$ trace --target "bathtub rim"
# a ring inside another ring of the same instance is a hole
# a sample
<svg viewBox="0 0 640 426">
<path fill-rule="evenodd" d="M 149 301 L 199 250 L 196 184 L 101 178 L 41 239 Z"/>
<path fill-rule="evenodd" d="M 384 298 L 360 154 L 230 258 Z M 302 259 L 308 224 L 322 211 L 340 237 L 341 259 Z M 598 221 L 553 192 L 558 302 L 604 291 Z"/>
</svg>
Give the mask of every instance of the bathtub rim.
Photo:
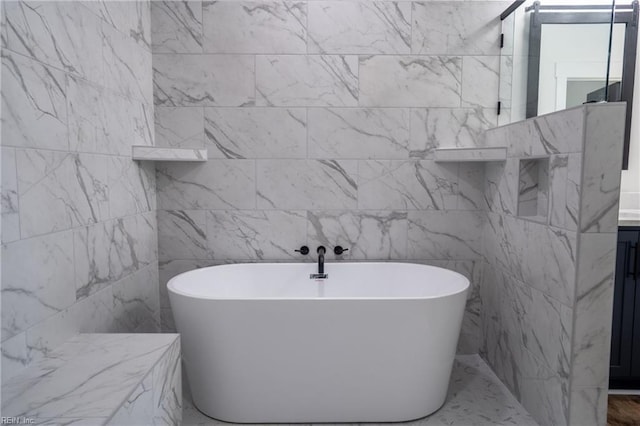
<svg viewBox="0 0 640 426">
<path fill-rule="evenodd" d="M 392 300 L 396 301 L 403 300 L 429 300 L 450 297 L 463 293 L 469 290 L 471 286 L 471 282 L 467 277 L 460 273 L 443 267 L 426 264 L 410 262 L 357 261 L 359 262 L 336 262 L 326 263 L 324 267 L 329 267 L 332 265 L 409 265 L 423 267 L 427 269 L 436 269 L 445 271 L 466 283 L 462 286 L 453 285 L 454 291 L 442 292 L 436 295 L 428 296 L 395 296 L 373 297 L 362 296 L 338 297 L 313 297 L 309 296 L 301 297 L 239 297 L 235 296 L 231 297 L 215 296 L 189 293 L 176 288 L 179 279 L 184 279 L 184 276 L 195 272 L 200 273 L 215 268 L 227 268 L 239 267 L 249 265 L 262 265 L 266 264 L 284 266 L 293 265 L 297 266 L 304 265 L 313 265 L 313 263 L 307 262 L 244 262 L 213 265 L 201 268 L 197 268 L 177 274 L 169 280 L 166 285 L 168 292 L 179 296 L 193 299 L 223 301 L 312 301 L 316 302 L 325 301 L 329 302 L 344 301 L 371 301 Z"/>
</svg>

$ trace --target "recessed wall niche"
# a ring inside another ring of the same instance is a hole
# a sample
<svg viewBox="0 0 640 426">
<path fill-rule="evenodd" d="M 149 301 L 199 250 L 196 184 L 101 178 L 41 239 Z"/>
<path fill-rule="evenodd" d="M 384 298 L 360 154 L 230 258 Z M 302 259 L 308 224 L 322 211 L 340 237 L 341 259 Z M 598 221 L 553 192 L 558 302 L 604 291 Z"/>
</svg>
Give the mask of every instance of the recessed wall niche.
<svg viewBox="0 0 640 426">
<path fill-rule="evenodd" d="M 535 159 L 520 159 L 519 168 L 518 201 L 518 216 L 523 217 L 539 222 L 547 223 L 549 200 L 549 158 L 537 158 Z"/>
</svg>

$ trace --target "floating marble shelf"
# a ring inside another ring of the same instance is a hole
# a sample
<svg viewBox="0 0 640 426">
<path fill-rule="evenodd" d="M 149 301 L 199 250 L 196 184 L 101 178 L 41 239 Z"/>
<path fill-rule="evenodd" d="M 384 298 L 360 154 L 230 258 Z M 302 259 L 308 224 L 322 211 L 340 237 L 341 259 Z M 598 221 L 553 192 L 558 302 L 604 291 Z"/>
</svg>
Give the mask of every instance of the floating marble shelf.
<svg viewBox="0 0 640 426">
<path fill-rule="evenodd" d="M 181 417 L 181 382 L 180 343 L 178 334 L 79 334 L 2 384 L 2 415 L 34 419 L 35 424 L 88 424 L 96 425 L 149 424 L 179 424 Z"/>
<path fill-rule="evenodd" d="M 506 161 L 507 155 L 507 149 L 504 147 L 497 147 L 493 148 L 441 148 L 435 150 L 435 162 L 481 162 L 502 161 Z"/>
<path fill-rule="evenodd" d="M 132 149 L 133 160 L 150 161 L 170 161 L 193 162 L 203 162 L 207 161 L 207 149 L 165 148 L 149 146 L 133 146 Z"/>
</svg>

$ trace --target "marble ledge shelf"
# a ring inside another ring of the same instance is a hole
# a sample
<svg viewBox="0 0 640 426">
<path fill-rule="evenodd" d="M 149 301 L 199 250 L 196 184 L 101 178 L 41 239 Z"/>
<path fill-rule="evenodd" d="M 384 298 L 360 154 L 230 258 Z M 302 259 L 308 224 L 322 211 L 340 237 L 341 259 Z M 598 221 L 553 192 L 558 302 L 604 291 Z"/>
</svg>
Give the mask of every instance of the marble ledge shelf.
<svg viewBox="0 0 640 426">
<path fill-rule="evenodd" d="M 132 146 L 132 154 L 133 160 L 146 161 L 169 161 L 192 162 L 203 162 L 207 161 L 207 149 L 165 148 L 149 146 Z"/>
<path fill-rule="evenodd" d="M 496 147 L 492 148 L 440 148 L 435 150 L 435 162 L 481 162 L 506 161 L 507 155 L 507 151 L 506 147 Z"/>
</svg>

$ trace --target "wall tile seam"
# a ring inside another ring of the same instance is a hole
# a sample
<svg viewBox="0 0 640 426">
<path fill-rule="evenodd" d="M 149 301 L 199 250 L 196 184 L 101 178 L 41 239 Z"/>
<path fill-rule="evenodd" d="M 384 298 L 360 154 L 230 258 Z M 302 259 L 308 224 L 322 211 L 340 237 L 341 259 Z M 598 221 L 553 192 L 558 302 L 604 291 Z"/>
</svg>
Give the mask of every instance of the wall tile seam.
<svg viewBox="0 0 640 426">
<path fill-rule="evenodd" d="M 557 303 L 570 310 L 573 311 L 575 310 L 575 306 L 570 306 L 554 297 L 528 283 L 524 282 L 518 278 L 514 276 L 511 272 L 505 269 L 498 265 L 494 265 L 487 261 L 485 261 L 489 266 L 503 273 L 510 278 L 523 286 L 541 294 L 545 297 L 552 300 Z"/>
<path fill-rule="evenodd" d="M 498 212 L 490 210 L 486 213 L 500 216 L 503 218 L 510 218 L 527 223 L 528 224 L 533 224 L 533 225 L 547 228 L 553 231 L 558 231 L 566 233 L 572 233 L 577 235 L 580 231 L 573 229 L 569 229 L 560 227 L 553 225 L 537 222 L 533 220 L 510 213 L 502 212 Z M 578 246 L 578 242 L 576 240 L 576 247 Z M 576 254 L 576 261 L 577 263 L 577 251 Z M 474 0 L 468 0 L 471 1 L 476 1 Z"/>
<path fill-rule="evenodd" d="M 12 50 L 7 47 L 1 47 L 0 51 L 9 53 L 34 62 L 45 68 L 54 70 L 65 75 L 65 91 L 69 88 L 68 78 L 80 80 L 84 83 L 104 91 L 108 91 L 111 95 L 134 102 L 138 102 L 149 106 L 153 105 L 153 99 L 144 99 L 136 97 L 129 97 L 114 89 L 99 82 L 92 81 L 83 75 L 71 72 L 48 63 L 44 62 L 37 58 Z M 65 92 L 64 96 L 67 100 L 67 95 Z M 153 90 L 149 93 L 153 94 Z"/>
<path fill-rule="evenodd" d="M 90 8 L 81 2 L 77 2 L 85 11 L 98 18 L 102 23 L 107 25 L 122 35 L 126 37 L 131 38 L 129 34 L 124 33 L 110 22 L 106 20 L 103 16 L 95 12 Z M 138 46 L 146 50 L 151 54 L 151 40 L 149 40 L 149 43 L 140 44 L 139 42 L 135 41 Z M 139 3 L 143 5 L 148 4 L 149 9 L 151 4 L 150 2 L 139 1 L 135 1 L 135 3 Z M 151 39 L 151 22 L 149 22 L 149 35 L 149 39 Z M 149 11 L 149 21 L 151 16 Z"/>
<path fill-rule="evenodd" d="M 17 151 L 35 151 L 51 153 L 60 155 L 63 154 L 89 156 L 96 157 L 117 158 L 123 160 L 129 160 L 139 167 L 143 167 L 145 165 L 145 161 L 135 160 L 131 156 L 122 154 L 112 153 L 107 153 L 96 151 L 73 150 L 65 149 L 59 149 L 45 148 L 11 145 L 0 145 L 0 149 L 13 149 Z M 153 148 L 156 145 L 145 145 Z"/>
<path fill-rule="evenodd" d="M 69 232 L 72 233 L 83 228 L 89 228 L 105 224 L 108 222 L 115 222 L 119 220 L 126 219 L 134 218 L 135 217 L 148 215 L 150 213 L 155 213 L 156 209 L 143 212 L 133 213 L 133 214 L 106 219 L 102 221 L 94 222 L 89 224 L 83 225 L 67 228 L 60 230 L 56 230 L 46 233 L 34 235 L 16 240 L 8 242 L 4 242 L 0 245 L 4 248 L 15 243 L 21 242 L 25 242 L 31 240 L 35 240 L 40 238 L 49 237 L 55 234 L 61 234 Z"/>
</svg>

